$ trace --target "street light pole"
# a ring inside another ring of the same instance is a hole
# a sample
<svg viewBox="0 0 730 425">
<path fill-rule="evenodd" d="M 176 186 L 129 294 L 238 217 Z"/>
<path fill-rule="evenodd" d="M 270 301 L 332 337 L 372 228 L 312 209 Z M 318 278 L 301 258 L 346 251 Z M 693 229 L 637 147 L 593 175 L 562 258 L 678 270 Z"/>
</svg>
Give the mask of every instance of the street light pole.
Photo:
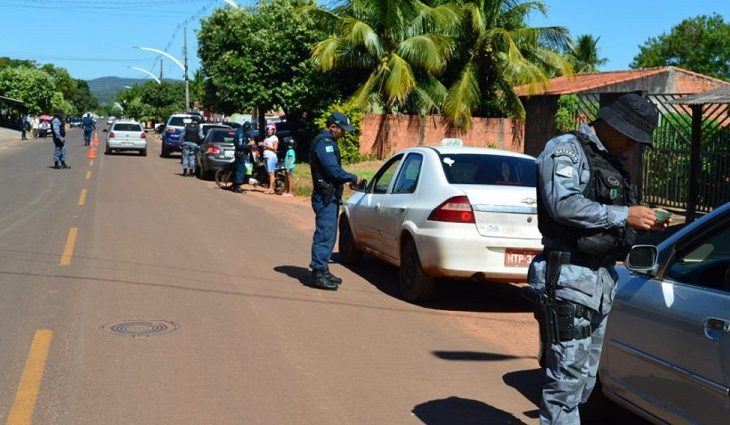
<svg viewBox="0 0 730 425">
<path fill-rule="evenodd" d="M 188 63 L 187 46 L 187 33 L 186 26 L 184 26 L 184 48 L 183 52 L 184 56 L 184 70 L 185 92 L 185 98 L 186 112 L 190 112 L 189 91 Z"/>
<path fill-rule="evenodd" d="M 188 81 L 188 77 L 187 66 L 182 63 L 177 59 L 168 53 L 162 50 L 146 47 L 139 47 L 135 47 L 141 50 L 150 51 L 165 56 L 170 59 L 178 66 L 182 69 L 184 73 L 185 87 L 185 91 L 186 95 L 185 104 L 186 112 L 189 111 L 189 98 Z M 187 53 L 185 50 L 185 60 L 187 63 Z"/>
</svg>

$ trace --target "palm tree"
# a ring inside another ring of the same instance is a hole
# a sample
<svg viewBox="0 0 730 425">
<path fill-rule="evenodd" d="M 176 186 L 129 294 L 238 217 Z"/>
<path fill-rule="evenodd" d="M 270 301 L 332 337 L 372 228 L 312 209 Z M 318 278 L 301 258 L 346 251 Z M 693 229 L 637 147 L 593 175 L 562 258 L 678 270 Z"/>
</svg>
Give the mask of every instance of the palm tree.
<svg viewBox="0 0 730 425">
<path fill-rule="evenodd" d="M 473 114 L 486 115 L 510 115 L 523 119 L 525 115 L 524 108 L 514 90 L 515 86 L 526 85 L 533 87 L 546 84 L 549 77 L 549 70 L 555 69 L 562 74 L 572 74 L 572 67 L 559 53 L 569 46 L 570 40 L 566 29 L 562 27 L 529 27 L 524 23 L 527 16 L 536 10 L 546 15 L 546 7 L 541 1 L 501 0 L 463 0 L 465 12 L 463 30 L 458 39 L 456 54 L 453 62 L 455 66 L 454 71 L 449 77 L 449 87 L 444 106 L 444 114 L 448 122 L 457 127 L 469 128 Z"/>
<path fill-rule="evenodd" d="M 606 58 L 599 58 L 597 44 L 600 37 L 595 38 L 591 35 L 586 34 L 578 37 L 573 48 L 567 51 L 566 55 L 576 72 L 580 74 L 582 73 L 597 72 L 599 66 L 603 65 L 608 62 Z"/>
<path fill-rule="evenodd" d="M 435 77 L 443 72 L 453 51 L 453 42 L 449 35 L 459 23 L 461 12 L 456 3 L 424 0 L 352 0 L 347 5 L 336 10 L 332 13 L 319 9 L 312 9 L 329 28 L 336 28 L 337 32 L 314 46 L 312 56 L 316 64 L 324 71 L 337 70 L 358 70 L 366 76 L 353 97 L 361 107 L 379 103 L 388 112 L 394 109 L 407 110 L 437 110 L 442 104 L 446 94 L 446 87 Z"/>
</svg>

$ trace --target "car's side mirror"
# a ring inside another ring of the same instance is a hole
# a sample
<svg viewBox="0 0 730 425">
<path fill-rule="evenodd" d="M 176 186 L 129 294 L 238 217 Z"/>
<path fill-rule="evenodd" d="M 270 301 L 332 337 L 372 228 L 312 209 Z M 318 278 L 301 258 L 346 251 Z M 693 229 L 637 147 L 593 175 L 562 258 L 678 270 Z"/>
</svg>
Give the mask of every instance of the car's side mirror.
<svg viewBox="0 0 730 425">
<path fill-rule="evenodd" d="M 625 264 L 626 268 L 634 272 L 649 274 L 653 275 L 657 267 L 657 262 L 658 252 L 656 247 L 652 245 L 637 245 L 632 247 L 626 259 Z"/>
</svg>

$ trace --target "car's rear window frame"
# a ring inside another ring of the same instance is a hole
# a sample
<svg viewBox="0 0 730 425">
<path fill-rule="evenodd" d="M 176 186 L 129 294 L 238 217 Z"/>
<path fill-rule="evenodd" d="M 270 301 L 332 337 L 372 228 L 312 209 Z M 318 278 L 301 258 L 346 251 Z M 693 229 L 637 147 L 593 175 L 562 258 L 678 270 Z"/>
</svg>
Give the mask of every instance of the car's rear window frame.
<svg viewBox="0 0 730 425">
<path fill-rule="evenodd" d="M 113 123 L 112 131 L 125 132 L 139 132 L 139 133 L 143 132 L 143 130 L 141 124 L 133 123 L 115 123 L 114 125 Z M 136 127 L 137 128 L 132 128 L 132 127 Z"/>
</svg>

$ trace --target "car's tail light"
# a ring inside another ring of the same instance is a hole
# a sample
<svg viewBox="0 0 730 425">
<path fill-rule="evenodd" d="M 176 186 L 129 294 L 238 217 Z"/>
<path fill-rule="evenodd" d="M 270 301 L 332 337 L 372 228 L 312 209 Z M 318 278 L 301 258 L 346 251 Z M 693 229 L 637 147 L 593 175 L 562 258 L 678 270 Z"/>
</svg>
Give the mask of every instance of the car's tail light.
<svg viewBox="0 0 730 425">
<path fill-rule="evenodd" d="M 215 146 L 209 146 L 206 152 L 208 154 L 218 154 L 220 151 L 219 147 Z"/>
<path fill-rule="evenodd" d="M 474 213 L 470 203 L 466 196 L 456 196 L 445 201 L 430 213 L 428 220 L 437 221 L 463 223 L 475 223 Z"/>
<path fill-rule="evenodd" d="M 109 131 L 108 138 L 114 138 L 115 136 L 113 131 L 111 131 L 110 133 Z"/>
<path fill-rule="evenodd" d="M 146 135 L 143 131 L 140 136 L 141 139 L 146 139 Z"/>
</svg>

